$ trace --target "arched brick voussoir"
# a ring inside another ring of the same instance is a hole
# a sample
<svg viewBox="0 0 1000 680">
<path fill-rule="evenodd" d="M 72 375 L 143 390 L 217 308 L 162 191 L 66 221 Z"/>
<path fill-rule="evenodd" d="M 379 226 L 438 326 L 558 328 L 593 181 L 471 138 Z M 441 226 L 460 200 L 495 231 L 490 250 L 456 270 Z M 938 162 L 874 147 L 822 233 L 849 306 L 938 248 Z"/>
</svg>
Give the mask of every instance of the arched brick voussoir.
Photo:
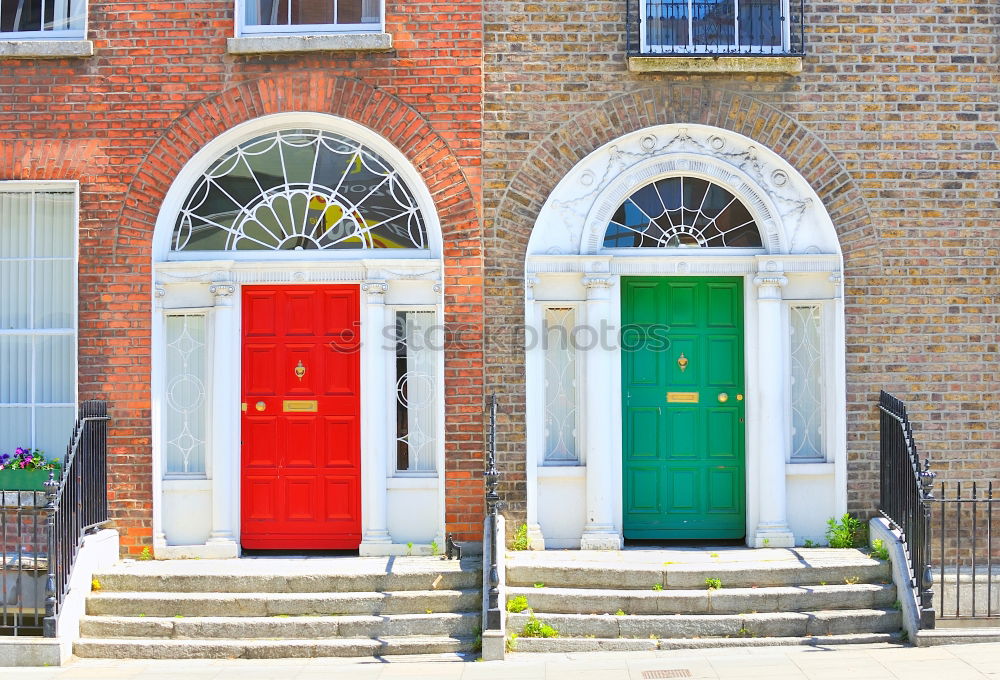
<svg viewBox="0 0 1000 680">
<path fill-rule="evenodd" d="M 127 222 L 132 229 L 143 227 L 151 237 L 160 205 L 171 185 L 189 159 L 209 142 L 237 125 L 271 114 L 301 112 L 330 114 L 361 124 L 383 137 L 408 158 L 424 180 L 435 203 L 445 241 L 455 231 L 466 229 L 470 216 L 462 206 L 478 205 L 473 188 L 456 155 L 447 142 L 419 112 L 402 100 L 359 79 L 333 75 L 322 70 L 291 75 L 271 76 L 239 84 L 199 102 L 165 128 L 143 159 L 134 176 L 119 215 L 119 225 Z"/>
<path fill-rule="evenodd" d="M 787 114 L 747 94 L 708 87 L 680 85 L 655 87 L 619 95 L 581 112 L 538 143 L 510 178 L 504 193 L 493 209 L 492 220 L 494 233 L 503 233 L 510 249 L 524 255 L 534 221 L 549 195 L 564 176 L 589 154 L 606 143 L 642 128 L 666 124 L 697 124 L 710 125 L 741 134 L 774 151 L 794 167 L 816 191 L 831 217 L 849 268 L 853 262 L 860 267 L 881 267 L 881 259 L 873 217 L 862 192 L 849 172 L 823 140 Z"/>
</svg>

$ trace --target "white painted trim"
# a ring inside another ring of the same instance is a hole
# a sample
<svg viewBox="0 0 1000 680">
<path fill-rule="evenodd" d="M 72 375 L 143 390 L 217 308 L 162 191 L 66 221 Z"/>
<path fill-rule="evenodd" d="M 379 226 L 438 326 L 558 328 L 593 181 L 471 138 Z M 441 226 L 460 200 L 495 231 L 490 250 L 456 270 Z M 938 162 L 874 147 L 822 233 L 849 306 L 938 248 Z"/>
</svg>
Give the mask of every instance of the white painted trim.
<svg viewBox="0 0 1000 680">
<path fill-rule="evenodd" d="M 153 425 L 154 544 L 159 558 L 234 557 L 239 553 L 241 484 L 240 455 L 240 431 L 242 291 L 243 285 L 350 284 L 379 283 L 393 296 L 392 304 L 379 303 L 379 319 L 384 325 L 395 308 L 435 309 L 438 320 L 443 319 L 443 303 L 440 223 L 428 188 L 410 162 L 388 142 L 361 125 L 337 117 L 313 113 L 275 114 L 239 125 L 206 144 L 185 165 L 167 193 L 158 216 L 153 241 L 153 324 L 151 373 Z M 177 214 L 192 185 L 217 157 L 242 141 L 273 130 L 291 127 L 311 127 L 347 135 L 367 145 L 393 165 L 413 192 L 424 217 L 430 248 L 426 250 L 308 252 L 253 252 L 171 253 L 169 246 Z M 191 309 L 190 297 L 198 297 L 209 310 L 209 366 L 215 366 L 211 391 L 216 405 L 208 420 L 215 429 L 206 463 L 215 499 L 213 534 L 206 545 L 168 546 L 163 531 L 163 494 L 169 482 L 162 479 L 164 447 L 162 395 L 164 387 L 165 358 L 164 316 L 171 311 Z M 439 431 L 436 474 L 423 476 L 391 475 L 387 459 L 369 460 L 367 454 L 379 446 L 384 453 L 394 449 L 393 390 L 387 381 L 362 380 L 361 452 L 362 478 L 361 486 L 363 554 L 405 554 L 407 538 L 378 534 L 384 541 L 364 544 L 373 516 L 367 502 L 380 498 L 384 506 L 389 488 L 437 488 L 436 531 L 438 545 L 444 545 L 444 362 L 440 360 L 437 402 Z M 394 352 L 377 343 L 361 345 L 360 358 L 362 376 L 392 369 Z M 227 324 L 218 325 L 218 300 L 211 295 L 211 289 L 232 287 L 232 306 Z M 369 293 L 360 290 L 361 334 L 365 332 Z M 426 290 L 432 284 L 437 301 L 428 305 Z M 220 352 L 229 347 L 238 349 L 219 358 Z M 224 418 L 216 411 L 230 403 Z M 228 453 L 234 460 L 215 459 Z M 383 385 L 372 392 L 372 384 Z M 381 327 L 371 332 L 381 335 Z"/>
<path fill-rule="evenodd" d="M 550 277 L 572 275 L 609 277 L 611 296 L 607 322 L 621 328 L 620 276 L 740 276 L 744 283 L 744 323 L 745 387 L 747 395 L 758 395 L 771 378 L 762 375 L 756 358 L 761 356 L 756 277 L 784 277 L 790 274 L 827 273 L 836 289 L 834 300 L 826 293 L 815 301 L 824 305 L 824 341 L 831 349 L 826 366 L 827 441 L 828 455 L 822 474 L 834 473 L 836 508 L 846 508 L 846 364 L 842 277 L 843 260 L 834 225 L 817 194 L 789 162 L 750 139 L 722 129 L 699 125 L 666 125 L 638 130 L 602 146 L 577 164 L 557 185 L 539 212 L 528 246 L 525 277 L 536 286 Z M 602 249 L 603 236 L 613 211 L 636 189 L 658 179 L 682 174 L 712 179 L 740 197 L 760 225 L 765 249 Z M 746 407 L 746 534 L 752 546 L 761 516 L 761 506 L 772 491 L 768 483 L 762 491 L 762 408 L 757 399 L 748 396 Z M 526 461 L 528 474 L 529 517 L 532 499 L 537 506 L 538 480 L 544 424 L 530 406 L 538 399 L 532 394 L 544 388 L 544 374 L 528 351 L 525 381 L 528 404 Z M 622 533 L 622 399 L 603 399 L 601 404 L 603 420 L 612 431 L 611 452 L 586 450 L 614 458 L 606 484 L 612 485 L 616 532 Z M 611 394 L 621 395 L 622 385 L 620 348 L 611 351 Z M 527 297 L 525 322 L 538 330 L 541 326 L 532 310 L 540 304 Z M 787 367 L 788 342 L 778 339 L 779 364 Z M 774 547 L 790 538 L 781 531 L 768 543 Z M 787 312 L 776 331 L 787 336 Z M 819 472 L 796 464 L 796 473 Z M 784 479 L 772 489 L 784 496 Z M 582 403 L 587 399 L 585 386 L 579 391 Z M 587 403 L 578 405 L 586 421 Z M 779 462 L 769 459 L 770 469 L 778 469 Z M 587 460 L 590 467 L 608 462 Z M 784 313 L 788 303 L 777 301 Z M 783 459 L 779 466 L 789 476 Z"/>
</svg>

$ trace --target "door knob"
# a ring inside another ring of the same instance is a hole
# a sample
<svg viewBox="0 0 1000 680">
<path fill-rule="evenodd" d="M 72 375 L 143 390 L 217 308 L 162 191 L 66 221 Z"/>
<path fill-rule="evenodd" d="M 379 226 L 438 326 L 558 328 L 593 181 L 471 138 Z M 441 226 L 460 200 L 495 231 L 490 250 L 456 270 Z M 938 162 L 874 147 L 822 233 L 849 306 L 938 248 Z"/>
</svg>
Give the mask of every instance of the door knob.
<svg viewBox="0 0 1000 680">
<path fill-rule="evenodd" d="M 737 401 L 743 401 L 744 397 L 744 395 L 742 394 L 737 394 L 736 397 Z"/>
<path fill-rule="evenodd" d="M 718 401 L 721 403 L 725 403 L 729 400 L 729 396 L 727 393 L 723 392 L 718 394 Z"/>
<path fill-rule="evenodd" d="M 266 408 L 266 403 L 262 401 L 258 401 L 257 403 L 256 401 L 255 407 L 257 411 L 264 411 Z"/>
</svg>

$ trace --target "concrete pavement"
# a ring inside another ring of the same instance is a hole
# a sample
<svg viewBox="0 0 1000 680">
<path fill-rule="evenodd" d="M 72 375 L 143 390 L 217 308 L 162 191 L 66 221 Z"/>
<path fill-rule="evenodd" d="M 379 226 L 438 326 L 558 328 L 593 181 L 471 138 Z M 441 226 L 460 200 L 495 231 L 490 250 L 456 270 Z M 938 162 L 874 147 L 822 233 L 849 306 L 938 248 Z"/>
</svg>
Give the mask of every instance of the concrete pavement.
<svg viewBox="0 0 1000 680">
<path fill-rule="evenodd" d="M 974 645 L 951 645 L 923 648 L 886 644 L 857 646 L 742 648 L 656 652 L 510 655 L 506 662 L 473 662 L 454 655 L 376 659 L 201 660 L 78 660 L 61 668 L 14 669 L 0 668 L 1 680 L 204 680 L 468 680 L 657 680 L 664 678 L 738 680 L 1000 680 L 1000 643 Z"/>
</svg>

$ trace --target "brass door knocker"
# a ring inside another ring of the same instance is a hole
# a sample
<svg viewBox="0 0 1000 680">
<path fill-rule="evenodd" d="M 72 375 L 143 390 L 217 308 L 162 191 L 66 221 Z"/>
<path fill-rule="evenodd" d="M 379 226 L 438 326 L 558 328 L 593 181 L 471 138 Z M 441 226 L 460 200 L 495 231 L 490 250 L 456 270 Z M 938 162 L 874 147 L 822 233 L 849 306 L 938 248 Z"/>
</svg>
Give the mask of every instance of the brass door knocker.
<svg viewBox="0 0 1000 680">
<path fill-rule="evenodd" d="M 688 365 L 689 361 L 685 356 L 686 355 L 682 352 L 677 362 L 678 365 L 682 373 L 685 371 Z"/>
<path fill-rule="evenodd" d="M 300 382 L 301 382 L 306 373 L 307 369 L 306 368 L 300 359 L 297 365 L 294 370 L 294 373 Z"/>
</svg>

